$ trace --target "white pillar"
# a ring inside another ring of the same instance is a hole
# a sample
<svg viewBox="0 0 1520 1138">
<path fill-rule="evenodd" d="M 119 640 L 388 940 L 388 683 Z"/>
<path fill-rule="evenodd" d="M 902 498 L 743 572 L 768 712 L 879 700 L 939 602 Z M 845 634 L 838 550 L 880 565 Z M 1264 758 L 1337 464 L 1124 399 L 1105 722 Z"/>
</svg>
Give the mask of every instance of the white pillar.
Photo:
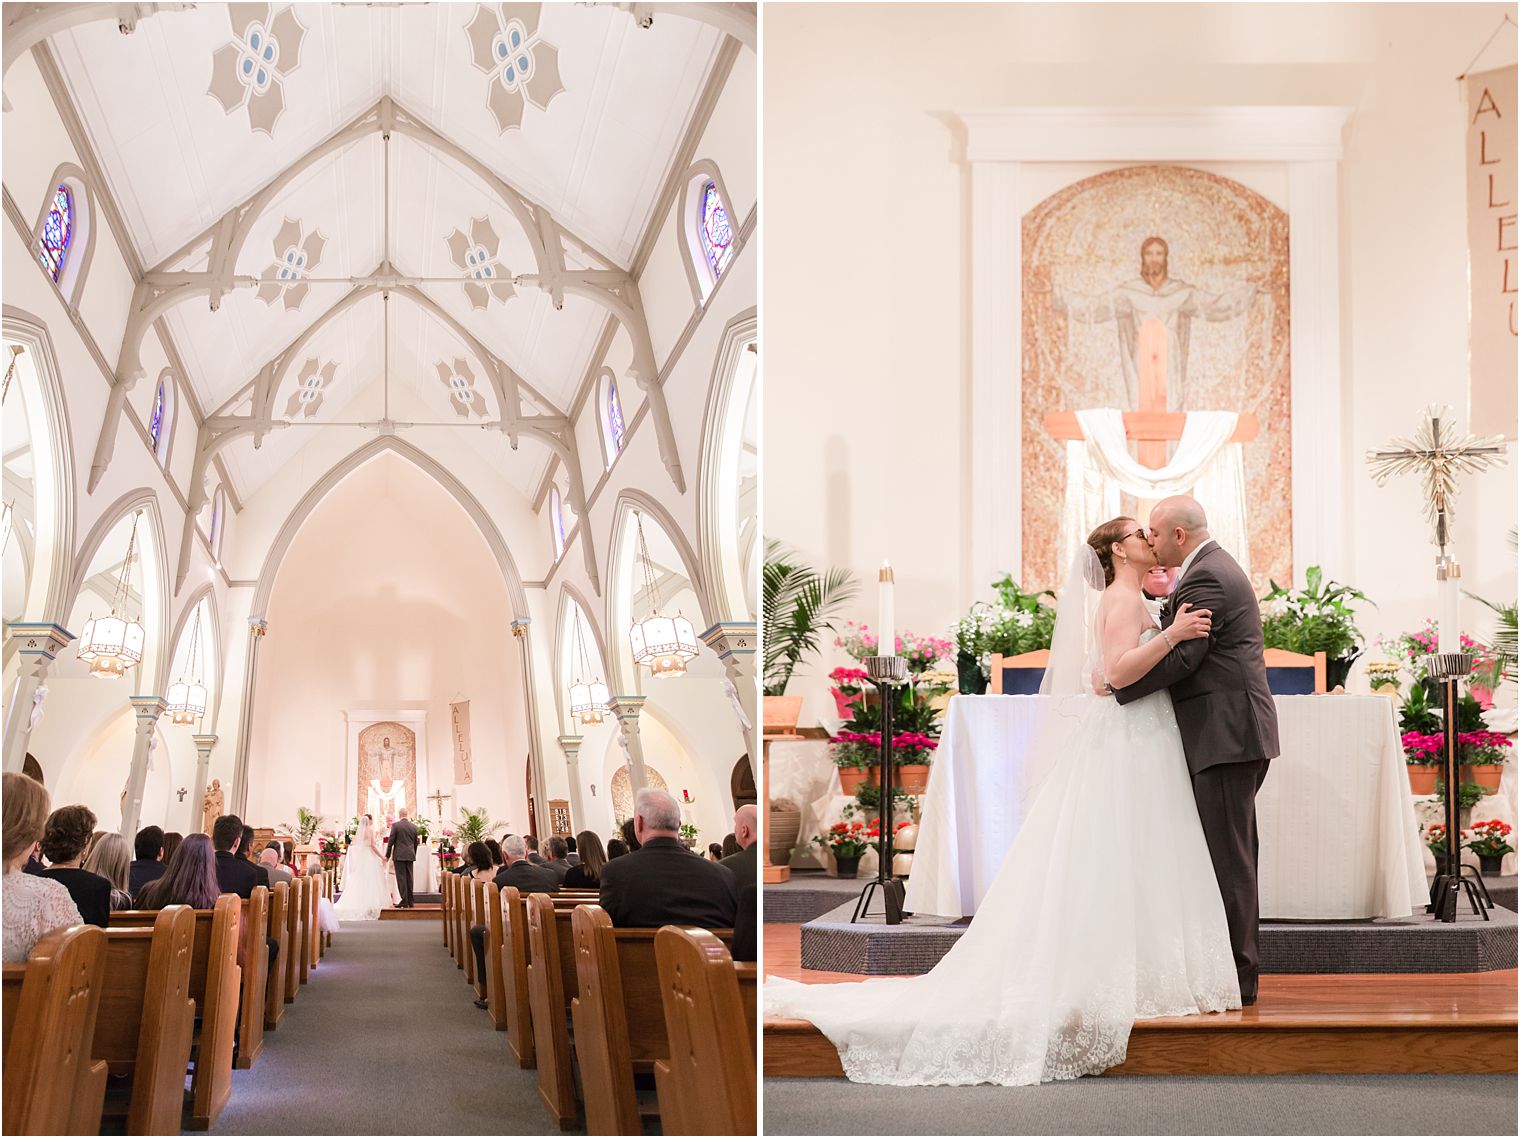
<svg viewBox="0 0 1520 1138">
<path fill-rule="evenodd" d="M 634 794 L 648 785 L 639 729 L 639 715 L 647 697 L 642 695 L 625 696 L 615 695 L 610 698 L 608 705 L 617 718 L 626 742 L 631 785 Z"/>
<path fill-rule="evenodd" d="M 759 764 L 756 747 L 757 693 L 755 654 L 757 645 L 756 626 L 754 622 L 717 622 L 701 634 L 702 639 L 722 660 L 730 683 L 736 692 L 743 715 L 735 714 L 739 718 L 752 774 L 758 782 Z"/>
<path fill-rule="evenodd" d="M 167 706 L 163 695 L 129 696 L 136 716 L 137 728 L 127 787 L 126 801 L 121 823 L 121 832 L 130 841 L 138 829 L 153 731 L 159 718 Z"/>
<path fill-rule="evenodd" d="M 578 763 L 578 753 L 584 737 L 576 735 L 559 735 L 557 741 L 565 757 L 569 782 L 569 792 L 572 817 L 572 827 L 590 828 L 582 803 L 581 788 L 581 780 Z"/>
<path fill-rule="evenodd" d="M 268 621 L 258 617 L 249 617 L 248 622 L 250 634 L 246 652 L 242 705 L 240 711 L 238 736 L 231 799 L 227 811 L 241 816 L 247 812 L 248 774 L 258 650 L 268 629 Z"/>
<path fill-rule="evenodd" d="M 198 757 L 192 802 L 191 823 L 184 833 L 198 832 L 203 824 L 202 812 L 205 793 L 209 781 L 210 755 L 219 737 L 215 734 L 194 734 L 192 738 L 197 749 Z"/>
<path fill-rule="evenodd" d="M 45 678 L 56 655 L 74 639 L 74 635 L 59 625 L 50 622 L 17 623 L 7 626 L 12 649 L 22 657 L 21 669 L 7 714 L 4 729 L 4 771 L 22 772 L 31 730 L 33 702 L 38 688 Z"/>
</svg>

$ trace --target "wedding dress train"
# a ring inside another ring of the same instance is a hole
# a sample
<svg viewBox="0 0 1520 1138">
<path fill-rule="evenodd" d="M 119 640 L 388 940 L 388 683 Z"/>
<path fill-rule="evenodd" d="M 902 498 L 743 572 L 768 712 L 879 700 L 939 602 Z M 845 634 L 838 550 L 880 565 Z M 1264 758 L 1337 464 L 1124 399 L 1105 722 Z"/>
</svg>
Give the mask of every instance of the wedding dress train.
<svg viewBox="0 0 1520 1138">
<path fill-rule="evenodd" d="M 1071 743 L 1035 795 L 1022 826 L 969 929 L 932 971 L 920 977 L 811 985 L 770 978 L 763 989 L 766 1016 L 809 1020 L 837 1046 L 846 1075 L 857 1082 L 897 1085 L 1030 1084 L 1097 1073 L 1123 1061 L 1134 1020 L 1239 1008 L 1240 995 L 1223 907 L 1198 815 L 1170 697 L 1164 690 L 1121 707 L 1114 699 L 1088 696 Z"/>
<path fill-rule="evenodd" d="M 382 909 L 389 904 L 389 891 L 386 886 L 383 859 L 374 844 L 373 831 L 368 820 L 364 820 L 349 847 L 345 859 L 342 890 L 334 906 L 334 913 L 339 920 L 378 920 Z"/>
</svg>

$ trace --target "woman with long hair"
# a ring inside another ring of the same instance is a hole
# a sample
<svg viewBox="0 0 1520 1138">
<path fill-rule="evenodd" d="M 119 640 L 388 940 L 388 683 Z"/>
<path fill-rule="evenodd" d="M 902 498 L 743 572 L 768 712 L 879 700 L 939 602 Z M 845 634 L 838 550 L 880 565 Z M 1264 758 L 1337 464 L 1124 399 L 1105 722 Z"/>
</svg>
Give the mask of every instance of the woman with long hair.
<svg viewBox="0 0 1520 1138">
<path fill-rule="evenodd" d="M 483 840 L 469 843 L 466 852 L 466 860 L 470 868 L 469 875 L 475 881 L 490 881 L 494 879 L 496 870 L 492 862 L 490 849 Z"/>
<path fill-rule="evenodd" d="M 106 879 L 111 884 L 110 907 L 112 912 L 134 908 L 129 886 L 131 851 L 124 836 L 114 832 L 108 832 L 99 837 L 94 843 L 84 862 L 83 868 Z"/>
<path fill-rule="evenodd" d="M 577 847 L 581 860 L 579 864 L 569 869 L 562 884 L 568 888 L 600 888 L 600 875 L 608 860 L 599 837 L 590 830 L 582 832 L 576 836 Z"/>
<path fill-rule="evenodd" d="M 215 856 L 210 837 L 195 832 L 184 838 L 169 863 L 163 876 L 145 886 L 136 901 L 141 909 L 161 909 L 173 904 L 184 904 L 196 909 L 212 909 L 222 891 L 218 881 Z"/>
<path fill-rule="evenodd" d="M 22 869 L 41 837 L 49 812 L 50 796 L 42 784 L 20 772 L 3 773 L 3 895 L 0 914 L 3 919 L 3 962 L 25 963 L 40 937 L 54 930 L 82 923 L 78 908 L 64 885 L 39 875 L 24 873 Z"/>
<path fill-rule="evenodd" d="M 163 860 L 166 866 L 184 840 L 184 835 L 179 832 L 166 832 L 164 836 Z"/>
</svg>

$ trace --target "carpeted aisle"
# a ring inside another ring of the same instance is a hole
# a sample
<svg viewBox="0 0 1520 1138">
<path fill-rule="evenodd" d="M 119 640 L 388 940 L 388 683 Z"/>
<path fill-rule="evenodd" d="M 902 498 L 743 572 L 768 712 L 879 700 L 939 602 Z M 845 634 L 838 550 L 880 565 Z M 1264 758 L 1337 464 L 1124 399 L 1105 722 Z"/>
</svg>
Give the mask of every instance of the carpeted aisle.
<svg viewBox="0 0 1520 1138">
<path fill-rule="evenodd" d="M 894 1134 L 1381 1135 L 1416 1134 L 1513 1135 L 1517 1129 L 1516 1081 L 1514 1075 L 1372 1075 L 1302 1076 L 1110 1076 L 1021 1088 L 908 1088 L 861 1086 L 838 1079 L 763 1079 L 764 1130 L 767 1135 Z"/>
<path fill-rule="evenodd" d="M 504 1034 L 493 1031 L 488 1014 L 473 1007 L 473 993 L 443 946 L 438 921 L 347 922 L 275 1032 L 267 1033 L 264 1051 L 252 1069 L 232 1072 L 232 1095 L 212 1134 L 366 1134 L 389 1135 L 474 1134 L 546 1134 L 552 1126 L 536 1095 L 536 1073 L 509 1063 Z"/>
</svg>

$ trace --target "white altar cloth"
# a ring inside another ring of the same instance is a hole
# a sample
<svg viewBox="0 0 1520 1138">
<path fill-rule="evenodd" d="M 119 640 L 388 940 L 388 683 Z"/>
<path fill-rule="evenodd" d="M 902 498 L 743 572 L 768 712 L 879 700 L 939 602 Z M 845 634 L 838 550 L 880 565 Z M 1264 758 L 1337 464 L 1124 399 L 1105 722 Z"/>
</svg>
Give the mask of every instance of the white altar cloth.
<svg viewBox="0 0 1520 1138">
<path fill-rule="evenodd" d="M 1407 916 L 1428 897 L 1422 847 L 1391 701 L 1381 696 L 1276 696 L 1282 754 L 1274 760 L 1257 798 L 1261 916 L 1280 919 L 1346 919 Z M 905 897 L 909 911 L 955 916 L 975 913 L 1018 830 L 1026 808 L 1022 751 L 1043 721 L 1051 700 L 1041 696 L 957 696 L 952 701 L 925 797 L 915 860 Z"/>
</svg>

